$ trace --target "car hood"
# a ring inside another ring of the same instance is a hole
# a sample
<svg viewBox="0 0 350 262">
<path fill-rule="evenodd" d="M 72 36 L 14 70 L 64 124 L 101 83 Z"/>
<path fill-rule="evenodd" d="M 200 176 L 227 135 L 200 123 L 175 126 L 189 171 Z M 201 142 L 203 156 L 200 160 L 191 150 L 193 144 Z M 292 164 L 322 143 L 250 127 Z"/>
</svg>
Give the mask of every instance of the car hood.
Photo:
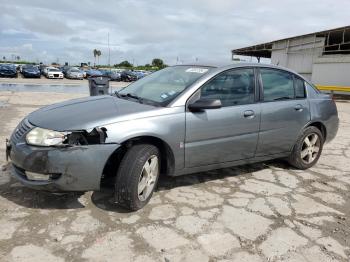
<svg viewBox="0 0 350 262">
<path fill-rule="evenodd" d="M 1 67 L 0 72 L 7 73 L 15 73 L 16 71 L 16 70 L 8 68 L 2 68 Z"/>
<path fill-rule="evenodd" d="M 22 72 L 32 73 L 35 74 L 40 73 L 38 70 L 32 69 L 23 69 Z"/>
<path fill-rule="evenodd" d="M 157 107 L 122 99 L 108 95 L 104 96 L 99 96 L 76 99 L 60 103 L 47 106 L 31 113 L 28 117 L 29 122 L 35 126 L 58 131 L 83 130 L 89 130 L 95 127 L 117 122 L 121 116 L 130 115 L 134 113 L 138 113 L 157 109 Z"/>
</svg>

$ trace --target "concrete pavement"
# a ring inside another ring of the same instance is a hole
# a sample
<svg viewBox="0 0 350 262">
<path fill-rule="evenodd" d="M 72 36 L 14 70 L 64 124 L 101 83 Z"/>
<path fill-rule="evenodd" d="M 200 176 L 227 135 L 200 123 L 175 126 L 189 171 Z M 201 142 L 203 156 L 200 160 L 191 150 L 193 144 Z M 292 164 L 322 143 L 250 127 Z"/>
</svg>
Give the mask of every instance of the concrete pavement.
<svg viewBox="0 0 350 262">
<path fill-rule="evenodd" d="M 350 251 L 350 103 L 339 102 L 340 129 L 336 139 L 325 146 L 322 156 L 315 167 L 305 171 L 294 170 L 282 161 L 274 161 L 213 171 L 209 172 L 174 178 L 163 177 L 150 203 L 142 210 L 132 213 L 127 213 L 113 205 L 111 193 L 105 192 L 87 192 L 83 194 L 54 195 L 25 188 L 9 176 L 8 165 L 4 160 L 4 143 L 0 143 L 0 261 L 182 261 L 250 261 L 349 261 Z M 84 96 L 79 94 L 0 92 L 0 141 L 5 141 L 17 124 L 25 115 L 41 106 L 64 100 Z"/>
</svg>

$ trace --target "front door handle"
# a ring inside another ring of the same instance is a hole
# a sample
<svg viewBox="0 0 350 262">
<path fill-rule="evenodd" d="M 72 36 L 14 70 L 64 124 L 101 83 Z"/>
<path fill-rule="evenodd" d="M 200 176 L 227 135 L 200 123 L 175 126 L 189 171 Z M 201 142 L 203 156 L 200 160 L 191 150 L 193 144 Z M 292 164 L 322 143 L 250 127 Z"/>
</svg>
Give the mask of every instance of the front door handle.
<svg viewBox="0 0 350 262">
<path fill-rule="evenodd" d="M 303 111 L 303 106 L 301 104 L 297 104 L 294 108 L 295 110 L 301 112 L 299 111 Z"/>
<path fill-rule="evenodd" d="M 255 114 L 253 110 L 248 110 L 243 112 L 245 113 L 243 114 L 245 118 L 254 118 Z"/>
</svg>

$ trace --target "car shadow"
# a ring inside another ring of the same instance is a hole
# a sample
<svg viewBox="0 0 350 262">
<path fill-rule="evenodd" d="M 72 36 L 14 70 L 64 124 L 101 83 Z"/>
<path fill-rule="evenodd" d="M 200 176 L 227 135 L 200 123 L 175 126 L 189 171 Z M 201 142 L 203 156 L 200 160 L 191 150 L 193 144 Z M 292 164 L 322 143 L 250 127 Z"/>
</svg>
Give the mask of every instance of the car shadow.
<svg viewBox="0 0 350 262">
<path fill-rule="evenodd" d="M 6 177 L 6 174 L 1 174 L 0 179 L 0 196 L 22 207 L 37 209 L 75 209 L 86 208 L 79 199 L 86 192 L 76 192 L 59 194 L 55 194 L 48 192 L 35 190 L 22 185 L 12 177 Z M 291 167 L 281 160 L 272 160 L 267 162 L 251 164 L 228 168 L 215 170 L 176 177 L 162 176 L 159 179 L 156 192 L 160 192 L 172 189 L 178 187 L 199 185 L 210 181 L 221 180 L 230 177 L 236 177 L 249 175 L 251 173 L 264 169 L 269 166 L 287 169 Z M 120 213 L 128 213 L 129 211 L 117 206 L 114 200 L 114 195 L 113 188 L 104 188 L 104 190 L 92 192 L 91 199 L 92 203 L 99 208 L 108 211 Z M 3 166 L 3 172 L 7 172 L 10 168 L 9 164 Z M 4 182 L 4 179 L 9 180 Z"/>
<path fill-rule="evenodd" d="M 245 176 L 257 171 L 267 168 L 269 166 L 277 168 L 288 169 L 292 168 L 283 160 L 276 159 L 278 160 L 272 160 L 261 163 L 257 163 L 221 169 L 181 176 L 174 177 L 166 176 L 160 176 L 157 187 L 156 192 L 160 192 L 170 190 L 178 187 L 199 185 L 207 182 L 224 179 L 228 177 L 236 177 Z M 131 211 L 129 211 L 117 206 L 114 201 L 114 193 L 112 187 L 111 189 L 93 192 L 91 199 L 94 204 L 98 207 L 104 210 L 112 212 L 123 213 L 127 213 Z"/>
</svg>

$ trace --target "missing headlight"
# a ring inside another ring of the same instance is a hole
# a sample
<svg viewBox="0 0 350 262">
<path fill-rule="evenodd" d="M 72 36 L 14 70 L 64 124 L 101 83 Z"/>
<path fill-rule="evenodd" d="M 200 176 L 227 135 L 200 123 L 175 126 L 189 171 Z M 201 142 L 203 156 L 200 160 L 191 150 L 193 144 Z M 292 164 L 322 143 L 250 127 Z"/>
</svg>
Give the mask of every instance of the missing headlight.
<svg viewBox="0 0 350 262">
<path fill-rule="evenodd" d="M 83 131 L 77 132 L 72 132 L 72 133 L 68 135 L 66 142 L 69 145 L 82 145 L 97 144 L 101 144 L 105 143 L 107 136 L 107 129 L 103 127 L 102 128 L 96 127 L 90 132 Z"/>
</svg>

